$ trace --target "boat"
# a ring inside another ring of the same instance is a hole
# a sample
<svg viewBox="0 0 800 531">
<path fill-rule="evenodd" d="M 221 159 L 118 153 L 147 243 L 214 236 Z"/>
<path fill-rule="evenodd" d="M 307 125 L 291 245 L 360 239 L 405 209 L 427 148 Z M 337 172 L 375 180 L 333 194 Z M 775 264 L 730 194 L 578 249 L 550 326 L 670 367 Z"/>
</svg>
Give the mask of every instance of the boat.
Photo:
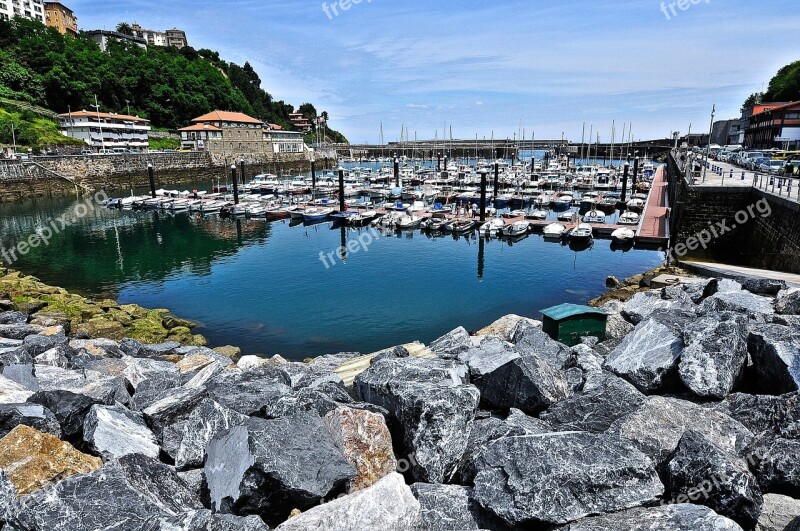
<svg viewBox="0 0 800 531">
<path fill-rule="evenodd" d="M 557 209 L 561 210 L 566 209 L 571 207 L 574 199 L 573 195 L 566 194 L 562 194 L 552 200 L 551 204 L 553 209 Z"/>
<path fill-rule="evenodd" d="M 266 208 L 265 215 L 266 219 L 270 221 L 278 220 L 290 218 L 290 213 L 285 209 L 287 208 L 279 207 Z"/>
<path fill-rule="evenodd" d="M 378 214 L 375 210 L 368 210 L 367 211 L 361 212 L 354 216 L 349 219 L 350 225 L 357 227 L 362 227 L 367 225 L 376 218 L 377 218 Z"/>
<path fill-rule="evenodd" d="M 475 222 L 471 220 L 454 220 L 444 226 L 444 230 L 448 232 L 457 233 L 464 233 L 469 231 L 473 229 Z"/>
<path fill-rule="evenodd" d="M 583 223 L 605 223 L 606 217 L 604 213 L 598 210 L 591 210 L 583 216 Z"/>
<path fill-rule="evenodd" d="M 330 216 L 334 222 L 345 223 L 349 223 L 349 220 L 355 216 L 361 213 L 357 211 L 344 211 L 342 212 L 338 212 Z"/>
<path fill-rule="evenodd" d="M 317 208 L 314 207 L 305 209 L 303 216 L 304 221 L 310 222 L 315 221 L 323 221 L 329 218 L 329 216 L 333 213 L 333 209 L 329 208 Z"/>
<path fill-rule="evenodd" d="M 590 209 L 594 207 L 597 202 L 601 199 L 597 192 L 589 192 L 585 194 L 581 197 L 580 205 L 581 209 Z"/>
<path fill-rule="evenodd" d="M 528 214 L 526 210 L 518 209 L 519 210 L 514 210 L 510 212 L 506 213 L 503 214 L 503 217 L 507 219 L 522 217 L 524 217 Z"/>
<path fill-rule="evenodd" d="M 641 217 L 638 213 L 631 211 L 626 211 L 618 218 L 618 223 L 624 225 L 638 225 Z"/>
<path fill-rule="evenodd" d="M 582 223 L 570 231 L 569 235 L 570 241 L 582 242 L 589 241 L 593 238 L 592 234 L 593 230 L 591 226 L 585 223 Z"/>
<path fill-rule="evenodd" d="M 307 207 L 300 205 L 297 205 L 286 208 L 292 220 L 303 219 L 304 217 L 304 213 Z"/>
<path fill-rule="evenodd" d="M 626 209 L 630 211 L 637 212 L 642 212 L 644 208 L 645 204 L 645 200 L 635 197 L 627 201 L 626 205 Z"/>
<path fill-rule="evenodd" d="M 504 227 L 502 232 L 504 236 L 509 237 L 515 237 L 520 236 L 526 234 L 529 230 L 530 226 L 529 222 L 525 221 L 517 221 Z"/>
<path fill-rule="evenodd" d="M 611 235 L 612 240 L 621 243 L 632 243 L 635 237 L 635 233 L 632 229 L 628 228 L 620 228 L 612 232 Z"/>
<path fill-rule="evenodd" d="M 422 218 L 418 216 L 408 214 L 404 215 L 397 220 L 396 225 L 397 229 L 413 229 L 419 227 L 421 222 L 422 222 Z"/>
<path fill-rule="evenodd" d="M 536 220 L 544 220 L 548 217 L 548 212 L 544 210 L 535 210 L 530 216 L 526 216 Z"/>
<path fill-rule="evenodd" d="M 563 224 L 559 223 L 552 223 L 544 228 L 543 234 L 545 239 L 561 239 L 564 235 L 567 230 Z"/>
<path fill-rule="evenodd" d="M 448 224 L 449 220 L 445 218 L 431 218 L 422 221 L 420 227 L 423 231 L 424 230 L 431 232 L 438 232 L 444 230 Z"/>
<path fill-rule="evenodd" d="M 249 218 L 265 218 L 267 208 L 261 204 L 254 204 L 248 206 L 246 210 L 246 216 Z"/>
<path fill-rule="evenodd" d="M 506 224 L 504 220 L 500 218 L 495 218 L 488 221 L 479 227 L 479 234 L 482 236 L 492 236 L 497 234 L 502 231 Z"/>
<path fill-rule="evenodd" d="M 573 222 L 577 220 L 577 213 L 573 211 L 569 211 L 567 212 L 562 212 L 557 215 L 557 220 L 563 222 Z"/>
</svg>

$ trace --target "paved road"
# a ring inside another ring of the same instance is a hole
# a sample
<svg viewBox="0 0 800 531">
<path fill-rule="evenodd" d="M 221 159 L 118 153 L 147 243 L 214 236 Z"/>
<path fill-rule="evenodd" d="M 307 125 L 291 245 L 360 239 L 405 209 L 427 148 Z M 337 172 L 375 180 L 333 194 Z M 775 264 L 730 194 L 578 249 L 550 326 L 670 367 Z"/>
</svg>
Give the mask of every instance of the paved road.
<svg viewBox="0 0 800 531">
<path fill-rule="evenodd" d="M 683 261 L 680 263 L 690 270 L 695 270 L 705 274 L 709 274 L 713 276 L 720 276 L 728 278 L 735 277 L 747 277 L 767 279 L 782 280 L 786 282 L 790 287 L 800 287 L 800 275 L 789 273 L 724 264 L 716 263 L 709 263 L 690 261 Z"/>
</svg>

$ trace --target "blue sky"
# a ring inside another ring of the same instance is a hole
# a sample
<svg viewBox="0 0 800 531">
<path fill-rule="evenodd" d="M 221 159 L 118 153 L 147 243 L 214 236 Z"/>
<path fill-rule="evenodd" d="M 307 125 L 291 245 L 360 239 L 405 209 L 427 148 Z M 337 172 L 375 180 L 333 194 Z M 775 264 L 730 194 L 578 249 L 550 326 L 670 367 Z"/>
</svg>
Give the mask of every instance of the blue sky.
<svg viewBox="0 0 800 531">
<path fill-rule="evenodd" d="M 467 0 L 363 0 L 342 11 L 340 1 L 328 2 L 328 15 L 321 0 L 112 0 L 69 0 L 82 29 L 111 29 L 120 21 L 136 22 L 153 30 L 177 27 L 186 30 L 192 47 L 217 49 L 226 60 L 254 65 L 271 95 L 298 106 L 308 100 L 331 115 L 331 126 L 343 132 L 352 142 L 378 142 L 382 121 L 385 141 L 396 140 L 405 125 L 411 137 L 431 138 L 452 132 L 454 138 L 511 137 L 524 127 L 526 138 L 560 138 L 563 131 L 572 141 L 580 141 L 583 122 L 599 130 L 602 142 L 610 139 L 612 119 L 616 121 L 618 138 L 625 123 L 632 123 L 634 138 L 666 137 L 671 131 L 706 130 L 712 104 L 717 104 L 717 118 L 737 117 L 744 97 L 763 87 L 781 66 L 800 59 L 800 10 L 796 0 L 686 0 L 685 10 L 656 0 L 601 1 Z"/>
</svg>

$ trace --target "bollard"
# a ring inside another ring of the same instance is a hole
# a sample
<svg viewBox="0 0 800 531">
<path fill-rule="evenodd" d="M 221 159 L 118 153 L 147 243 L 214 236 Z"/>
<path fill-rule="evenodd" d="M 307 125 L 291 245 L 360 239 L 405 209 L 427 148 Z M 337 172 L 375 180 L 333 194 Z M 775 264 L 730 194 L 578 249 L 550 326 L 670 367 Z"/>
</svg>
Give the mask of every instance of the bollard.
<svg viewBox="0 0 800 531">
<path fill-rule="evenodd" d="M 240 159 L 240 173 L 241 183 L 242 185 L 246 184 L 245 179 L 245 163 L 244 158 Z"/>
<path fill-rule="evenodd" d="M 481 173 L 481 191 L 480 202 L 481 200 L 480 209 L 480 220 L 482 223 L 485 222 L 486 205 L 486 197 L 487 175 L 485 171 Z"/>
<path fill-rule="evenodd" d="M 625 203 L 626 197 L 629 169 L 629 164 L 627 161 L 624 165 L 623 180 L 622 190 L 621 195 L 620 202 Z"/>
<path fill-rule="evenodd" d="M 346 208 L 345 203 L 344 178 L 344 169 L 340 168 L 338 173 L 339 179 L 339 198 L 340 212 L 345 212 Z"/>
<path fill-rule="evenodd" d="M 498 194 L 499 182 L 499 166 L 498 162 L 495 162 L 494 169 L 494 178 L 493 182 L 494 188 L 493 194 L 495 200 L 496 199 Z"/>
<path fill-rule="evenodd" d="M 394 175 L 395 179 L 395 186 L 398 187 L 400 186 L 399 175 L 399 159 L 398 159 L 396 154 L 395 154 L 393 166 Z"/>
<path fill-rule="evenodd" d="M 634 164 L 632 181 L 631 190 L 632 193 L 636 193 L 637 187 L 636 189 L 640 161 L 638 155 L 634 160 Z"/>
<path fill-rule="evenodd" d="M 234 199 L 234 204 L 239 205 L 238 187 L 237 176 L 237 171 L 235 163 L 231 165 L 231 176 L 233 185 Z"/>
<path fill-rule="evenodd" d="M 148 170 L 148 174 L 151 194 L 151 197 L 154 198 L 156 197 L 154 171 L 153 165 L 149 162 L 147 166 Z"/>
<path fill-rule="evenodd" d="M 743 170 L 741 174 L 741 180 L 745 180 L 745 171 Z"/>
<path fill-rule="evenodd" d="M 315 161 L 313 158 L 311 161 L 311 167 L 312 189 L 312 199 L 313 197 L 313 191 L 315 190 L 316 186 L 316 174 Z"/>
</svg>

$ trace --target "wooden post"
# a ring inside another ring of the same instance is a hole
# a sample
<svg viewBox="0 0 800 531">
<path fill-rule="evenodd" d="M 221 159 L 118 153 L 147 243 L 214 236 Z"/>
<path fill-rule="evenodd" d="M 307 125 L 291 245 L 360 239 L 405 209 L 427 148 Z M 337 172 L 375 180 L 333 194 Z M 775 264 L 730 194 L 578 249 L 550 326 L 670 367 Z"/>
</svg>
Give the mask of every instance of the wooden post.
<svg viewBox="0 0 800 531">
<path fill-rule="evenodd" d="M 623 204 L 625 202 L 626 198 L 628 179 L 629 170 L 630 166 L 628 162 L 625 162 L 624 167 L 623 178 L 623 182 L 621 196 L 620 200 Z"/>
<path fill-rule="evenodd" d="M 481 200 L 480 209 L 480 221 L 485 223 L 486 205 L 486 195 L 487 179 L 487 175 L 485 171 L 481 173 L 481 193 L 480 202 Z"/>
<path fill-rule="evenodd" d="M 148 163 L 147 167 L 148 171 L 149 182 L 151 194 L 151 197 L 154 198 L 156 197 L 155 183 L 154 174 L 154 169 L 152 164 Z"/>
<path fill-rule="evenodd" d="M 231 174 L 233 186 L 234 198 L 234 204 L 238 205 L 239 203 L 238 189 L 237 176 L 237 172 L 236 165 L 232 163 L 231 168 Z"/>
<path fill-rule="evenodd" d="M 339 172 L 339 198 L 340 212 L 345 212 L 346 208 L 345 204 L 344 181 L 344 169 L 340 168 L 338 174 Z"/>
<path fill-rule="evenodd" d="M 499 163 L 495 161 L 494 168 L 494 177 L 493 184 L 494 188 L 493 193 L 493 198 L 496 199 L 498 194 L 499 180 Z"/>
</svg>

